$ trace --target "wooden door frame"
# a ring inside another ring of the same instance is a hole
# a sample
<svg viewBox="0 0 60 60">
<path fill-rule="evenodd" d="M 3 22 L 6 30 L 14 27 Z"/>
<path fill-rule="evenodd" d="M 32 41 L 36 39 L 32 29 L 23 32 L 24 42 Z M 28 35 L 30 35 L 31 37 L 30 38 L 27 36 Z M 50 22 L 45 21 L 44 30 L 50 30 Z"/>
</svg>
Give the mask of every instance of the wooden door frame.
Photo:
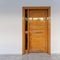
<svg viewBox="0 0 60 60">
<path fill-rule="evenodd" d="M 22 54 L 25 54 L 26 53 L 25 46 L 25 18 L 24 20 L 25 16 L 25 9 L 48 9 L 48 17 L 49 15 L 48 22 L 48 42 L 47 40 L 48 44 L 48 49 L 47 53 L 50 54 L 51 54 L 51 7 L 49 6 L 35 6 L 31 7 L 29 6 L 26 6 L 22 7 Z"/>
</svg>

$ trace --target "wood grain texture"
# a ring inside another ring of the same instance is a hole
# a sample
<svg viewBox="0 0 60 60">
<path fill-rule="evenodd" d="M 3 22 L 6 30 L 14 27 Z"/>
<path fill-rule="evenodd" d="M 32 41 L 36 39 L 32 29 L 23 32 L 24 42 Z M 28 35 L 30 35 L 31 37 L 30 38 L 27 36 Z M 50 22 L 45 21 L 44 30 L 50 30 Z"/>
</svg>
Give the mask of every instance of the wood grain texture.
<svg viewBox="0 0 60 60">
<path fill-rule="evenodd" d="M 31 19 L 33 20 L 29 20 L 29 33 L 30 31 L 29 36 L 29 41 L 30 47 L 29 45 L 30 50 L 29 48 L 30 52 L 47 52 L 47 9 L 34 9 L 36 10 L 31 9 L 30 11 L 29 9 L 29 17 L 33 18 Z M 42 18 L 41 17 L 46 19 L 43 20 L 39 19 Z M 35 21 L 34 19 L 35 17 Z M 36 20 L 36 18 L 37 18 L 37 19 Z"/>
</svg>

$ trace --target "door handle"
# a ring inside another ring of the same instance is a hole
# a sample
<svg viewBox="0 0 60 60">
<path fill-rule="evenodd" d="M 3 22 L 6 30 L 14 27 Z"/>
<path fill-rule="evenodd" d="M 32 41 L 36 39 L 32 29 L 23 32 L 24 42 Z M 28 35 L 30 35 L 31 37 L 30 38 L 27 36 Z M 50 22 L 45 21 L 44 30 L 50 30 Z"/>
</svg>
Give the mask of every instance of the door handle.
<svg viewBox="0 0 60 60">
<path fill-rule="evenodd" d="M 37 33 L 43 33 L 41 32 L 34 32 Z"/>
<path fill-rule="evenodd" d="M 38 31 L 30 31 L 30 33 L 42 33 L 44 32 Z"/>
</svg>

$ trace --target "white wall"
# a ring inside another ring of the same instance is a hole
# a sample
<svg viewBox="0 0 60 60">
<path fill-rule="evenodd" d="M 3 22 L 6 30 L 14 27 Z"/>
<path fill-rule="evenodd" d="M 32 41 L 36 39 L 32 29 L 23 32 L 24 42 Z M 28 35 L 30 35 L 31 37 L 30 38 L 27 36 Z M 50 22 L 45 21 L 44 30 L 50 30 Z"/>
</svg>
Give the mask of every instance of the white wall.
<svg viewBox="0 0 60 60">
<path fill-rule="evenodd" d="M 22 7 L 25 6 L 51 6 L 51 53 L 58 53 L 59 55 L 60 51 L 60 46 L 59 48 L 60 44 L 60 18 L 59 20 L 60 16 L 60 0 L 0 0 L 0 54 L 22 54 Z"/>
</svg>

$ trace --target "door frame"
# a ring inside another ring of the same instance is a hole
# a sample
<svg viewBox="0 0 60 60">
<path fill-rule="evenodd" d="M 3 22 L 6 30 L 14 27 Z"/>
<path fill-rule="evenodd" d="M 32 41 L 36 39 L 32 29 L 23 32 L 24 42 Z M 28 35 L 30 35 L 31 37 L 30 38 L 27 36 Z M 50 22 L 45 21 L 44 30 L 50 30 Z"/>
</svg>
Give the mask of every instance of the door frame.
<svg viewBox="0 0 60 60">
<path fill-rule="evenodd" d="M 48 44 L 48 47 L 47 45 L 48 50 L 47 53 L 50 54 L 51 54 L 51 7 L 49 6 L 32 6 L 34 7 L 30 6 L 32 7 L 28 6 L 24 6 L 23 8 L 22 6 L 22 55 L 28 52 L 29 53 L 26 49 L 25 51 L 25 18 L 24 20 L 25 16 L 25 9 L 29 9 L 27 10 L 32 9 L 47 9 L 48 11 L 48 17 L 49 15 L 48 22 L 48 42 L 47 40 Z"/>
</svg>

